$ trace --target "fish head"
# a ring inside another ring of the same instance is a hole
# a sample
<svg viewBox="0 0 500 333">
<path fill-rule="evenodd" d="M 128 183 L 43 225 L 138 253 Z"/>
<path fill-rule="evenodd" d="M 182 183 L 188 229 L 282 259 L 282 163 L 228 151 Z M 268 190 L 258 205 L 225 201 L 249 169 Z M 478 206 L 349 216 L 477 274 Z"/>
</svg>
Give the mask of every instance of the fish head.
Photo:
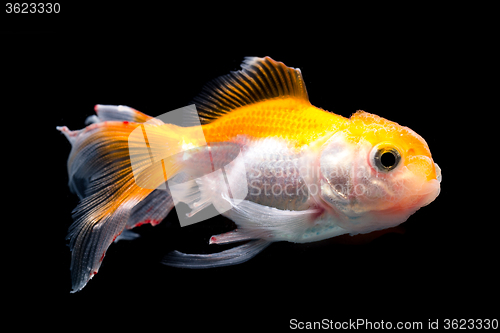
<svg viewBox="0 0 500 333">
<path fill-rule="evenodd" d="M 352 233 L 350 234 L 364 233 L 396 226 L 403 222 L 418 209 L 434 201 L 440 191 L 441 171 L 438 165 L 433 161 L 428 145 L 422 137 L 407 127 L 366 112 L 359 111 L 351 117 L 346 128 L 333 134 L 322 146 L 319 159 L 320 170 L 318 179 L 320 191 L 319 200 L 322 205 L 333 214 L 338 215 L 339 225 Z"/>
</svg>

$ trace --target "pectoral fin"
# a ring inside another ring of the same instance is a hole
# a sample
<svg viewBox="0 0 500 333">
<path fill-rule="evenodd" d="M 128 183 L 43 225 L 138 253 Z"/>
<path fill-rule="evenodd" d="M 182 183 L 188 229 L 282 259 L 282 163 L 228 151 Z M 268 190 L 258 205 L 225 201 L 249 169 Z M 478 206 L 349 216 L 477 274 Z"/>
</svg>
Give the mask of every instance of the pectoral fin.
<svg viewBox="0 0 500 333">
<path fill-rule="evenodd" d="M 278 241 L 284 240 L 289 241 L 295 241 L 301 237 L 303 232 L 311 226 L 316 216 L 320 211 L 319 209 L 310 208 L 306 210 L 300 211 L 283 210 L 258 204 L 247 200 L 242 201 L 235 206 L 228 198 L 225 199 L 233 205 L 232 209 L 223 214 L 236 223 L 240 232 L 248 237 Z"/>
</svg>

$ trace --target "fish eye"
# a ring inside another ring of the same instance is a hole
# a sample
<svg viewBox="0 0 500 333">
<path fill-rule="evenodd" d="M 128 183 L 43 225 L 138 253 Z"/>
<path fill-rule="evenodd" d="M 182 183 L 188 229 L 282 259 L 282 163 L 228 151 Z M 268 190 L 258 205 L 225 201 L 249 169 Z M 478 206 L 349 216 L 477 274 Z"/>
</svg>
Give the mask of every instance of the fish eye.
<svg viewBox="0 0 500 333">
<path fill-rule="evenodd" d="M 388 146 L 380 146 L 374 148 L 372 152 L 372 161 L 374 165 L 379 171 L 386 172 L 393 170 L 397 167 L 401 160 L 401 156 L 399 152 L 396 148 Z"/>
</svg>

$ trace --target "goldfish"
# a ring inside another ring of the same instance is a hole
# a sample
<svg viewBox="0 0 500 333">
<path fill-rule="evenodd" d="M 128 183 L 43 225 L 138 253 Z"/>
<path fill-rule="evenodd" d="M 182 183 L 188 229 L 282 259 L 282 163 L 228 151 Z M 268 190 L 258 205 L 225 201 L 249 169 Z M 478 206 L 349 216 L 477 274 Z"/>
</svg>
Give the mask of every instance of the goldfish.
<svg viewBox="0 0 500 333">
<path fill-rule="evenodd" d="M 138 236 L 129 230 L 144 224 L 156 225 L 164 219 L 178 202 L 185 202 L 191 211 L 186 214 L 187 218 L 201 217 L 210 205 L 235 223 L 235 230 L 210 237 L 209 244 L 238 243 L 230 249 L 209 254 L 191 254 L 174 251 L 166 255 L 163 263 L 170 266 L 195 269 L 217 267 L 242 263 L 254 257 L 273 242 L 284 241 L 299 243 L 314 242 L 342 235 L 364 234 L 400 225 L 419 209 L 435 200 L 440 192 L 441 170 L 433 160 L 427 142 L 411 129 L 376 115 L 359 110 L 347 118 L 313 106 L 310 102 L 301 71 L 267 57 L 245 57 L 240 70 L 218 78 L 206 85 L 178 124 L 168 123 L 126 106 L 95 105 L 96 115 L 87 118 L 87 126 L 80 130 L 70 130 L 65 126 L 57 127 L 72 145 L 67 165 L 70 190 L 80 198 L 67 236 L 71 253 L 72 293 L 81 290 L 98 271 L 109 246 L 120 239 L 131 239 Z"/>
</svg>

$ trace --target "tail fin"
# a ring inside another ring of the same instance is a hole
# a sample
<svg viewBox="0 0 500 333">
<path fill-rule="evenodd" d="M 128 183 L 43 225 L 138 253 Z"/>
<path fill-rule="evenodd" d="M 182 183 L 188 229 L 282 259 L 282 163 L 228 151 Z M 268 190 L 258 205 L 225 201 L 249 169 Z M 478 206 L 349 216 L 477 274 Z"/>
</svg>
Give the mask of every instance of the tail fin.
<svg viewBox="0 0 500 333">
<path fill-rule="evenodd" d="M 73 212 L 74 222 L 71 226 L 67 237 L 72 254 L 71 270 L 72 278 L 72 293 L 81 290 L 92 277 L 97 273 L 108 247 L 123 231 L 145 223 L 158 224 L 174 206 L 168 187 L 164 190 L 154 189 L 166 180 L 164 170 L 167 169 L 169 175 L 174 175 L 179 170 L 174 159 L 161 162 L 151 163 L 151 149 L 144 148 L 144 142 L 137 142 L 129 135 L 139 126 L 147 126 L 149 139 L 162 141 L 164 149 L 153 154 L 163 155 L 180 149 L 178 137 L 171 135 L 172 130 L 178 134 L 180 128 L 174 125 L 167 124 L 127 107 L 106 106 L 98 105 L 95 110 L 98 116 L 89 117 L 88 122 L 93 123 L 82 130 L 71 131 L 66 127 L 57 127 L 67 138 L 73 146 L 68 161 L 69 188 L 82 199 Z M 150 185 L 146 188 L 137 185 L 136 178 Z M 132 155 L 134 159 L 134 170 L 131 164 Z"/>
</svg>

